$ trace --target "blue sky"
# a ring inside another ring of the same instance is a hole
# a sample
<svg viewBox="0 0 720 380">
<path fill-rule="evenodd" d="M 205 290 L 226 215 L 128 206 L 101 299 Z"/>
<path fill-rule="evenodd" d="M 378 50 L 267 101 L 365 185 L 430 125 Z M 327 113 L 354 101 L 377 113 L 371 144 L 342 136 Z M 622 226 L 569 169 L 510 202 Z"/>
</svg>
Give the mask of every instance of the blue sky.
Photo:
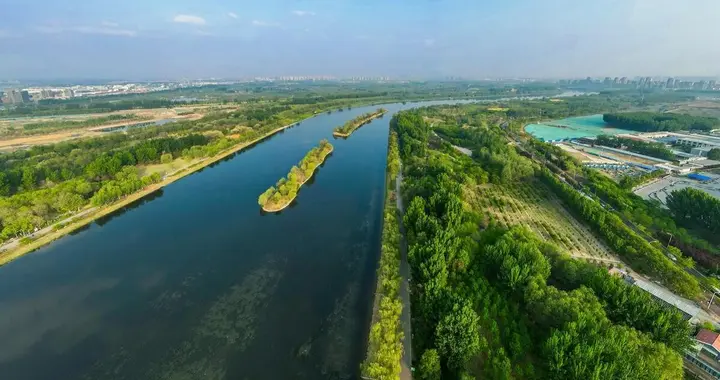
<svg viewBox="0 0 720 380">
<path fill-rule="evenodd" d="M 119 79 L 165 79 L 291 75 L 386 75 L 398 77 L 423 77 L 462 76 L 477 78 L 517 76 L 534 77 L 668 75 L 720 75 L 720 23 L 715 19 L 720 13 L 720 0 L 318 0 L 314 1 L 146 0 L 65 0 L 0 0 L 0 79 L 106 78 Z"/>
</svg>

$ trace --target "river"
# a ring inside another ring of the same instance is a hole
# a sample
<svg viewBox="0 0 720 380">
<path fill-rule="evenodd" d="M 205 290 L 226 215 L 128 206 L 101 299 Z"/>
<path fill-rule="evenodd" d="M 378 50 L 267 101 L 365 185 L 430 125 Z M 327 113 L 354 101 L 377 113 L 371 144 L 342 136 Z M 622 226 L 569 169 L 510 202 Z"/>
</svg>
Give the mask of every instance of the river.
<svg viewBox="0 0 720 380">
<path fill-rule="evenodd" d="M 348 140 L 332 140 L 332 129 L 348 120 L 378 107 L 366 107 L 316 116 L 253 147 L 172 184 L 136 204 L 0 268 L 0 379 L 129 379 L 337 379 L 356 378 L 365 353 L 379 249 L 388 129 L 392 115 L 402 109 L 448 101 L 384 105 L 390 112 L 357 130 Z M 301 191 L 293 206 L 277 214 L 262 214 L 256 197 L 285 174 L 322 138 L 330 139 L 336 149 Z"/>
</svg>

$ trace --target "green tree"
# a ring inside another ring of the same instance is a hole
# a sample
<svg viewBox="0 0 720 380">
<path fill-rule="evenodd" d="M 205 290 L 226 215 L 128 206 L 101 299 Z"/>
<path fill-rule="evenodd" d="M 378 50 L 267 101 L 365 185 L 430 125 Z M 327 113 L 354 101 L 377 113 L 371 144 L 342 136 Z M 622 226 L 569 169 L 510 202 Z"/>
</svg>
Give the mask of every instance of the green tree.
<svg viewBox="0 0 720 380">
<path fill-rule="evenodd" d="M 0 196 L 9 196 L 11 191 L 10 180 L 8 176 L 5 172 L 0 172 Z"/>
<path fill-rule="evenodd" d="M 165 153 L 163 154 L 162 154 L 160 159 L 162 164 L 167 164 L 172 162 L 173 160 L 173 155 L 170 153 Z"/>
<path fill-rule="evenodd" d="M 720 148 L 712 148 L 708 153 L 707 158 L 713 160 L 720 160 Z"/>
<path fill-rule="evenodd" d="M 441 367 L 440 358 L 436 349 L 427 349 L 422 355 L 419 362 L 417 375 L 420 380 L 441 380 Z"/>
<path fill-rule="evenodd" d="M 35 189 L 37 182 L 37 173 L 34 168 L 30 166 L 25 166 L 22 171 L 22 186 L 25 191 Z"/>
<path fill-rule="evenodd" d="M 457 370 L 461 369 L 470 358 L 480 350 L 480 342 L 478 328 L 478 316 L 468 302 L 461 304 L 455 304 L 451 310 L 438 323 L 435 335 L 435 344 L 441 356 L 446 360 L 448 367 Z"/>
</svg>

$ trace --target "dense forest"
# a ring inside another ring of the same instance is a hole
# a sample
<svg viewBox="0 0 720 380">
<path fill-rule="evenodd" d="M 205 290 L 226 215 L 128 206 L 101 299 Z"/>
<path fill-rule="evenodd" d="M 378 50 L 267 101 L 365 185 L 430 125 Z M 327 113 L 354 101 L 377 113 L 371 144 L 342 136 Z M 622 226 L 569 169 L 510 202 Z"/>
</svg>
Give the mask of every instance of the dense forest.
<svg viewBox="0 0 720 380">
<path fill-rule="evenodd" d="M 292 167 L 286 178 L 282 178 L 277 182 L 275 186 L 272 186 L 259 196 L 258 201 L 259 205 L 266 211 L 279 211 L 288 206 L 297 195 L 298 191 L 305 182 L 310 179 L 317 168 L 323 163 L 326 158 L 333 150 L 333 146 L 325 139 L 322 139 L 317 147 L 313 147 L 303 158 L 298 165 Z"/>
<path fill-rule="evenodd" d="M 676 312 L 661 307 L 647 295 L 592 265 L 571 260 L 551 244 L 540 240 L 531 232 L 520 226 L 506 230 L 490 225 L 483 228 L 483 210 L 467 209 L 464 200 L 464 187 L 484 182 L 491 186 L 508 186 L 536 175 L 529 162 L 504 141 L 499 129 L 471 128 L 451 128 L 452 121 L 445 120 L 443 129 L 436 131 L 464 147 L 473 147 L 472 159 L 456 153 L 441 141 L 435 141 L 423 114 L 437 122 L 437 113 L 430 109 L 399 113 L 390 124 L 399 137 L 401 157 L 406 167 L 405 198 L 411 200 L 405 215 L 410 264 L 413 272 L 413 327 L 415 352 L 419 353 L 417 376 L 422 379 L 456 378 L 535 378 L 539 379 L 618 378 L 639 378 L 670 379 L 682 377 L 682 362 L 679 352 L 689 345 L 689 326 Z"/>
<path fill-rule="evenodd" d="M 631 130 L 644 132 L 665 131 L 696 130 L 709 131 L 718 127 L 719 120 L 715 118 L 695 116 L 680 114 L 653 112 L 630 112 L 626 113 L 607 113 L 603 115 L 603 120 L 614 127 Z"/>
<path fill-rule="evenodd" d="M 627 138 L 605 135 L 599 135 L 595 141 L 595 144 L 614 148 L 625 149 L 631 152 L 637 153 L 670 161 L 676 160 L 676 158 L 674 153 L 662 143 L 654 142 L 648 142 Z"/>
<path fill-rule="evenodd" d="M 681 224 L 689 226 L 698 226 L 704 229 L 709 233 L 715 235 L 720 234 L 720 200 L 713 196 L 700 190 L 692 188 L 686 188 L 674 191 L 668 196 L 666 205 Z"/>
</svg>

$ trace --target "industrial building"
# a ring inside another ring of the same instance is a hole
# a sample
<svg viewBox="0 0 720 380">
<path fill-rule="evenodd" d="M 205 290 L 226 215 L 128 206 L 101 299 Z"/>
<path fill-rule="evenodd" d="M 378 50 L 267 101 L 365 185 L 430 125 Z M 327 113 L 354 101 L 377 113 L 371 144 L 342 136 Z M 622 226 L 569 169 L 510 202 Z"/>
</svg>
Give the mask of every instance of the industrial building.
<svg viewBox="0 0 720 380">
<path fill-rule="evenodd" d="M 720 138 L 712 136 L 696 135 L 689 135 L 691 136 L 678 138 L 675 142 L 676 144 L 686 146 L 693 148 L 720 148 Z"/>
<path fill-rule="evenodd" d="M 694 344 L 692 348 L 687 350 L 684 355 L 686 369 L 701 379 L 712 380 L 720 379 L 720 346 L 720 334 L 714 332 L 706 329 L 700 329 L 694 338 Z"/>
</svg>

